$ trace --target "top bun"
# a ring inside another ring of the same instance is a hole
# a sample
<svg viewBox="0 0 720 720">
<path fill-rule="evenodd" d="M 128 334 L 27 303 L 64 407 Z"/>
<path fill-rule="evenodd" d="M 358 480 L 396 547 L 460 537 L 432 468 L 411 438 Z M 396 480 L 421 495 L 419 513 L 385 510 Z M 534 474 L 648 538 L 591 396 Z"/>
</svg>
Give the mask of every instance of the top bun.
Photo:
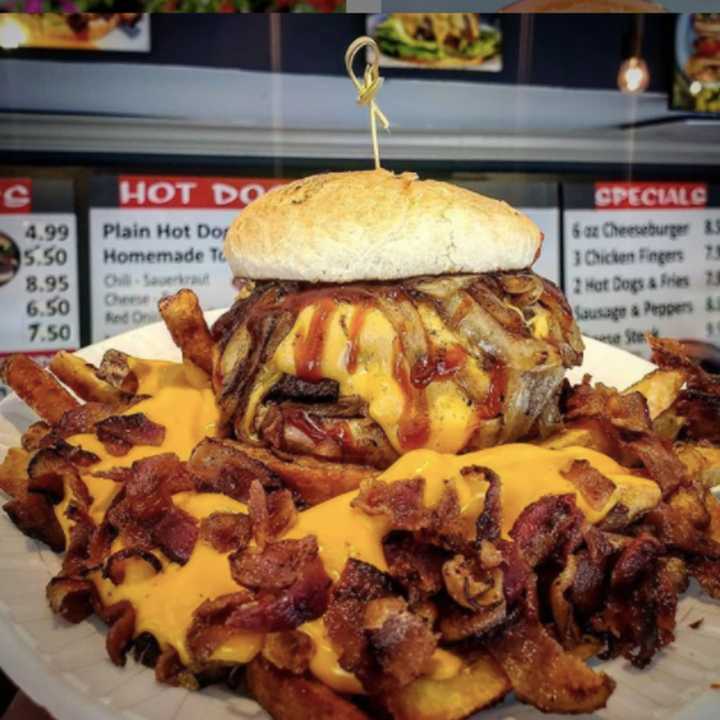
<svg viewBox="0 0 720 720">
<path fill-rule="evenodd" d="M 249 205 L 233 222 L 226 235 L 224 251 L 235 278 L 269 279 L 341 283 L 366 280 L 393 280 L 422 275 L 438 275 L 452 273 L 475 273 L 528 268 L 540 252 L 542 233 L 531 220 L 505 203 L 447 183 L 420 179 L 413 173 L 394 174 L 385 170 L 317 174 L 276 188 Z"/>
</svg>

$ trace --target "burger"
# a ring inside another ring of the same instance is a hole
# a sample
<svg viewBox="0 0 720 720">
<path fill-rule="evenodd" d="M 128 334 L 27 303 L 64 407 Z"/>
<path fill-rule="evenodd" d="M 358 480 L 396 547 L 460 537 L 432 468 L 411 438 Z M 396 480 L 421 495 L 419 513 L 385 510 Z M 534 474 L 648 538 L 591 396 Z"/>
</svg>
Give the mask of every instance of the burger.
<svg viewBox="0 0 720 720">
<path fill-rule="evenodd" d="M 558 425 L 560 392 L 566 370 L 581 363 L 584 344 L 564 296 L 556 286 L 530 269 L 540 253 L 543 235 L 531 220 L 505 203 L 447 183 L 419 179 L 416 174 L 379 170 L 315 175 L 274 189 L 242 211 L 227 232 L 224 251 L 242 294 L 213 327 L 216 350 L 214 378 L 225 434 L 285 456 L 311 456 L 327 462 L 359 464 L 384 469 L 409 450 L 425 448 L 445 453 L 464 453 L 519 439 L 549 434 Z"/>
<path fill-rule="evenodd" d="M 710 38 L 720 38 L 720 13 L 695 13 L 693 16 L 693 27 L 695 32 L 698 36 Z"/>
<path fill-rule="evenodd" d="M 68 41 L 76 41 L 93 42 L 101 39 L 119 26 L 134 27 L 141 18 L 142 13 L 71 13 L 67 14 L 53 13 L 45 13 L 40 16 L 41 30 L 44 37 Z"/>
<path fill-rule="evenodd" d="M 549 13 L 652 13 L 667 12 L 664 6 L 651 0 L 519 0 L 499 10 L 503 12 L 532 13 L 540 12 Z"/>
</svg>

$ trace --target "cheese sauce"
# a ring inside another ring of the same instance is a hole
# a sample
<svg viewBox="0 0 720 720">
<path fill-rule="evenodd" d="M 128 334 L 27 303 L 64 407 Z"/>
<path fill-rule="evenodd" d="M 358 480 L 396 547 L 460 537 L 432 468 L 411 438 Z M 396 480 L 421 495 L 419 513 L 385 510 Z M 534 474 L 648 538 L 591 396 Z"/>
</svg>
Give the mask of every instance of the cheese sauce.
<svg viewBox="0 0 720 720">
<path fill-rule="evenodd" d="M 554 450 L 526 444 L 513 444 L 458 456 L 420 449 L 404 455 L 380 477 L 387 482 L 416 477 L 425 478 L 424 504 L 433 507 L 449 482 L 456 488 L 463 514 L 475 518 L 482 510 L 488 483 L 474 475 L 461 476 L 461 469 L 471 464 L 491 468 L 500 476 L 502 492 L 502 532 L 505 536 L 524 507 L 547 494 L 576 493 L 573 485 L 560 474 L 575 459 L 586 459 L 615 484 L 615 491 L 602 508 L 592 509 L 578 492 L 577 503 L 590 522 L 597 523 L 620 501 L 632 512 L 653 506 L 661 497 L 656 483 L 629 474 L 613 460 L 593 450 L 577 447 Z M 195 608 L 204 601 L 239 589 L 231 576 L 227 556 L 199 539 L 188 562 L 183 566 L 168 561 L 158 554 L 164 569 L 153 576 L 130 580 L 116 586 L 95 572 L 92 577 L 105 604 L 128 599 L 136 609 L 136 633 L 151 632 L 162 646 L 173 645 L 186 665 L 191 661 L 185 638 Z M 174 452 L 183 460 L 203 437 L 214 434 L 219 415 L 207 377 L 194 367 L 173 363 L 133 360 L 131 364 L 140 381 L 139 392 L 153 395 L 126 412 L 141 412 L 167 428 L 163 447 L 134 446 L 124 457 L 111 457 L 93 435 L 77 435 L 67 440 L 98 454 L 102 459 L 90 471 L 130 465 L 133 461 L 161 452 Z M 385 517 L 368 515 L 350 505 L 356 494 L 354 490 L 300 513 L 295 525 L 285 534 L 288 539 L 316 535 L 322 560 L 330 578 L 337 581 L 348 558 L 356 558 L 387 570 L 381 542 L 389 527 Z M 361 324 L 361 353 L 371 352 L 371 362 L 363 362 L 364 369 L 348 375 L 354 389 L 367 389 L 378 417 L 398 419 L 398 389 L 393 386 L 386 343 L 377 328 L 387 322 L 382 316 L 375 321 Z M 358 679 L 341 669 L 320 618 L 300 627 L 314 639 L 316 650 L 310 670 L 326 684 L 342 692 L 362 692 Z M 200 520 L 217 511 L 247 512 L 246 506 L 222 494 L 183 492 L 172 496 L 176 505 Z M 246 663 L 261 650 L 263 635 L 239 632 L 215 652 L 212 659 L 230 663 Z M 118 488 L 118 483 L 88 475 L 83 476 L 94 499 L 90 512 L 98 523 Z M 439 649 L 433 658 L 432 677 L 452 677 L 463 666 L 459 658 Z M 337 319 L 327 323 L 329 342 L 345 342 Z M 467 417 L 449 401 L 449 412 L 459 428 Z M 56 506 L 56 515 L 67 534 L 66 501 Z M 279 350 L 279 364 L 290 361 L 291 343 Z M 322 362 L 330 364 L 337 353 L 324 353 Z M 350 313 L 350 307 L 341 307 L 335 314 Z M 377 311 L 365 308 L 368 315 Z M 333 366 L 340 376 L 339 365 Z"/>
</svg>

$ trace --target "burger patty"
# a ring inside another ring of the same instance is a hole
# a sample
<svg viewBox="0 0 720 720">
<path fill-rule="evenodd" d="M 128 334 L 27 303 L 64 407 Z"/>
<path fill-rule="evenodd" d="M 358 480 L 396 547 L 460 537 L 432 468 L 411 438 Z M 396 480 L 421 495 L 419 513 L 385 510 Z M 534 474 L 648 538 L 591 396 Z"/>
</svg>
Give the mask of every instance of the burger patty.
<svg viewBox="0 0 720 720">
<path fill-rule="evenodd" d="M 214 375 L 225 431 L 243 441 L 267 446 L 283 453 L 311 455 L 333 461 L 360 463 L 384 469 L 407 450 L 426 447 L 448 452 L 464 452 L 549 432 L 558 421 L 558 398 L 565 370 L 582 362 L 583 343 L 566 301 L 559 288 L 529 270 L 468 275 L 413 278 L 397 282 L 327 285 L 274 281 L 260 282 L 215 323 L 212 331 L 220 351 Z"/>
</svg>

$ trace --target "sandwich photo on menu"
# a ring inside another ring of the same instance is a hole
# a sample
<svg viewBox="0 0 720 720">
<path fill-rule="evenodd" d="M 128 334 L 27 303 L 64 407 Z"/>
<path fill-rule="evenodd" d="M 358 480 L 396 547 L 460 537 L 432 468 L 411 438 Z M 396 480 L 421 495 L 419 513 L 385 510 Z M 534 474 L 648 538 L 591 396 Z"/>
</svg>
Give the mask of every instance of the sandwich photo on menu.
<svg viewBox="0 0 720 720">
<path fill-rule="evenodd" d="M 5 512 L 18 529 L 63 556 L 61 568 L 46 587 L 47 599 L 60 624 L 79 624 L 94 614 L 107 625 L 106 650 L 115 666 L 133 660 L 153 668 L 157 681 L 202 693 L 212 684 L 254 698 L 274 720 L 462 720 L 506 699 L 550 713 L 592 713 L 611 704 L 622 683 L 596 659 L 623 658 L 635 683 L 656 675 L 657 657 L 674 646 L 678 603 L 694 578 L 709 618 L 720 595 L 720 505 L 711 492 L 720 471 L 720 435 L 716 421 L 720 380 L 693 364 L 680 342 L 647 336 L 657 367 L 630 387 L 614 388 L 586 377 L 573 385 L 565 371 L 583 366 L 584 353 L 604 353 L 602 343 L 583 341 L 561 290 L 531 270 L 544 241 L 535 223 L 507 204 L 447 183 L 379 170 L 317 174 L 274 188 L 244 209 L 227 232 L 224 251 L 238 289 L 237 300 L 209 326 L 194 293 L 182 289 L 160 301 L 160 314 L 183 359 L 173 360 L 163 329 L 151 326 L 75 354 L 60 352 L 45 371 L 24 355 L 10 355 L 2 363 L 2 378 L 37 415 L 0 466 Z"/>
</svg>

